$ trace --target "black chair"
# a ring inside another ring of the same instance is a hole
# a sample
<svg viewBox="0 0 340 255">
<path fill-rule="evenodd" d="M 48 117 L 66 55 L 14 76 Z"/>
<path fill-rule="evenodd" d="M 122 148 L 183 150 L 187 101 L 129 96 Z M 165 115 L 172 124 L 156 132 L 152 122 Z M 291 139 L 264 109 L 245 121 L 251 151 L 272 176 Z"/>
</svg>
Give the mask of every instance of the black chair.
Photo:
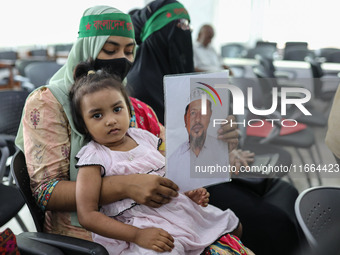
<svg viewBox="0 0 340 255">
<path fill-rule="evenodd" d="M 38 61 L 40 62 L 36 62 L 28 64 L 25 68 L 25 73 L 27 78 L 28 78 L 30 83 L 34 85 L 35 88 L 42 86 L 47 84 L 49 79 L 63 66 L 54 61 Z"/>
<path fill-rule="evenodd" d="M 57 58 L 61 56 L 66 57 L 70 51 L 73 45 L 74 44 L 58 44 L 54 46 L 54 58 Z"/>
<path fill-rule="evenodd" d="M 2 163 L 0 165 L 0 181 L 4 176 L 8 176 L 9 168 L 3 163 L 7 161 L 8 157 L 14 154 L 17 149 L 14 143 L 15 138 L 20 122 L 23 108 L 27 97 L 29 93 L 26 91 L 4 90 L 0 92 L 0 138 L 5 144 L 1 147 L 5 150 L 5 146 L 8 150 L 8 155 L 2 151 L 3 153 L 1 159 Z"/>
<path fill-rule="evenodd" d="M 313 250 L 317 250 L 322 253 L 314 253 L 317 254 L 340 254 L 340 247 L 339 238 L 340 230 L 339 226 L 340 222 L 340 187 L 314 187 L 304 190 L 298 197 L 295 204 L 295 211 L 297 219 L 304 233 L 309 244 Z"/>
<path fill-rule="evenodd" d="M 35 57 L 46 58 L 48 57 L 48 53 L 47 49 L 33 49 L 28 51 L 28 55 L 31 57 Z"/>
<path fill-rule="evenodd" d="M 287 60 L 304 61 L 305 53 L 306 55 L 309 50 L 308 49 L 308 43 L 306 42 L 286 42 L 285 45 L 283 55 L 283 60 Z M 299 51 L 299 54 L 295 54 L 297 55 L 295 57 L 294 54 L 290 53 L 292 51 Z"/>
<path fill-rule="evenodd" d="M 299 41 L 289 41 L 285 43 L 285 49 L 289 49 L 293 47 L 293 48 L 297 48 L 298 47 L 302 49 L 306 49 L 308 48 L 308 44 L 307 42 Z"/>
<path fill-rule="evenodd" d="M 338 63 L 340 63 L 340 51 L 336 51 L 336 52 L 331 53 L 328 55 L 327 62 Z"/>
<path fill-rule="evenodd" d="M 43 61 L 46 62 L 46 60 L 36 59 L 28 58 L 30 59 L 18 59 L 15 64 L 15 67 L 18 71 L 19 76 L 24 77 L 26 77 L 25 69 L 29 64 Z M 49 62 L 54 62 L 54 60 L 50 60 Z"/>
<path fill-rule="evenodd" d="M 315 49 L 315 54 L 317 58 L 318 58 L 323 62 L 329 62 L 328 59 L 330 54 L 337 52 L 340 52 L 340 49 L 338 48 L 321 48 L 316 50 Z"/>
<path fill-rule="evenodd" d="M 340 78 L 338 76 L 332 75 L 325 75 L 325 74 L 321 66 L 321 62 L 318 61 L 314 59 L 307 58 L 306 60 L 310 63 L 313 77 L 314 91 L 314 96 L 315 98 L 327 103 L 330 108 L 332 101 L 337 89 L 340 82 Z"/>
<path fill-rule="evenodd" d="M 18 57 L 18 53 L 16 51 L 10 50 L 6 50 L 8 51 L 2 50 L 4 51 L 0 51 L 0 61 L 12 62 L 16 61 Z M 8 68 L 0 68 L 1 73 L 4 69 L 4 76 L 0 81 L 0 86 L 7 85 L 9 82 L 10 77 L 9 79 L 10 74 L 9 73 Z"/>
<path fill-rule="evenodd" d="M 259 41 L 255 44 L 257 45 L 253 48 L 248 50 L 246 57 L 249 58 L 256 58 L 257 55 L 272 59 L 274 58 L 276 53 L 277 53 L 277 43 L 273 42 Z"/>
<path fill-rule="evenodd" d="M 36 228 L 38 232 L 22 232 L 19 236 L 33 240 L 56 247 L 61 250 L 65 254 L 75 255 L 80 254 L 101 254 L 105 255 L 108 254 L 107 250 L 100 244 L 85 240 L 56 234 L 43 233 L 44 213 L 37 205 L 31 191 L 30 184 L 30 179 L 27 171 L 25 157 L 22 151 L 18 151 L 13 157 L 11 164 L 11 170 L 13 174 L 16 184 L 20 190 L 23 197 L 28 207 L 34 222 Z"/>
<path fill-rule="evenodd" d="M 15 68 L 17 69 L 18 73 L 18 75 L 15 75 L 14 78 L 15 81 L 20 82 L 21 86 L 21 88 L 25 90 L 30 91 L 34 90 L 37 87 L 32 83 L 30 81 L 28 77 L 27 79 L 27 75 L 25 72 L 25 68 L 29 65 L 33 63 L 37 63 L 42 62 L 44 63 L 49 62 L 55 62 L 54 60 L 50 60 L 38 58 L 31 58 L 27 59 L 18 59 L 15 63 Z"/>
<path fill-rule="evenodd" d="M 50 254 L 57 255 L 63 255 L 65 254 L 61 250 L 54 246 L 31 239 L 26 236 L 26 234 L 18 234 L 20 235 L 16 235 L 16 240 L 20 255 L 52 255 Z"/>
<path fill-rule="evenodd" d="M 247 51 L 246 47 L 243 45 L 239 43 L 230 43 L 223 45 L 221 48 L 221 56 L 224 58 L 241 58 L 245 56 Z"/>
<path fill-rule="evenodd" d="M 11 170 L 16 184 L 25 200 L 33 219 L 36 228 L 38 232 L 43 232 L 43 226 L 45 217 L 44 213 L 36 203 L 31 191 L 30 184 L 30 179 L 27 171 L 25 157 L 23 153 L 19 150 L 13 157 L 11 164 Z"/>
<path fill-rule="evenodd" d="M 313 51 L 306 49 L 302 49 L 299 47 L 292 47 L 290 48 L 285 50 L 284 55 L 284 60 L 297 61 L 306 61 L 306 58 L 315 58 L 315 54 Z"/>
<path fill-rule="evenodd" d="M 9 172 L 9 166 L 6 165 L 8 158 L 14 154 L 17 149 L 14 143 L 15 138 L 19 125 L 24 104 L 29 92 L 24 91 L 14 91 L 8 90 L 6 91 L 0 91 L 0 153 L 1 151 L 0 160 L 0 226 L 5 224 L 14 217 L 16 219 L 23 231 L 27 231 L 27 228 L 18 214 L 18 212 L 24 207 L 24 201 L 21 196 L 19 190 L 13 185 L 11 176 Z M 9 183 L 4 182 L 4 177 L 8 177 L 7 182 Z"/>
<path fill-rule="evenodd" d="M 18 58 L 18 54 L 17 52 L 12 50 L 7 50 L 9 51 L 0 51 L 0 60 L 17 60 Z"/>
<path fill-rule="evenodd" d="M 15 218 L 18 223 L 23 231 L 28 231 L 28 230 L 20 216 L 18 214 L 23 207 L 25 203 L 19 191 L 15 186 L 11 186 L 0 183 L 0 227 L 4 225 L 9 222 L 12 218 Z"/>
</svg>

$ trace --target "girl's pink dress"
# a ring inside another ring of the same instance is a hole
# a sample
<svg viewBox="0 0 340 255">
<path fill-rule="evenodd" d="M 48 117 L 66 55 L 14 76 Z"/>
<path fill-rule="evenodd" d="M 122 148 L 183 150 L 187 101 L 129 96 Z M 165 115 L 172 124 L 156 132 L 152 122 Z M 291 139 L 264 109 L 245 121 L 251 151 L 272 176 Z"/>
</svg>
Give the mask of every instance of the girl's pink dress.
<svg viewBox="0 0 340 255">
<path fill-rule="evenodd" d="M 131 199 L 126 199 L 107 205 L 101 207 L 101 212 L 121 222 L 135 226 L 139 228 L 147 228 L 151 227 L 162 228 L 172 235 L 175 240 L 175 247 L 170 254 L 189 255 L 193 254 L 198 255 L 202 253 L 204 249 L 225 233 L 233 231 L 238 225 L 239 221 L 235 214 L 230 210 L 223 211 L 211 205 L 207 207 L 202 207 L 198 205 L 185 195 L 180 193 L 177 197 L 173 198 L 171 202 L 158 208 L 153 208 L 138 204 Z M 157 149 L 159 141 L 157 137 L 145 130 L 134 128 L 128 129 L 128 135 L 134 139 L 139 146 L 127 152 L 117 151 L 112 151 L 106 147 L 92 141 L 87 145 L 81 149 L 77 156 L 79 159 L 77 166 L 96 165 L 101 166 L 103 176 L 110 175 L 123 175 L 139 173 L 142 174 L 156 174 L 162 176 L 165 174 L 165 158 Z M 93 240 L 104 245 L 110 254 L 159 254 L 156 252 L 140 247 L 136 244 L 104 237 L 96 234 L 92 234 Z"/>
</svg>

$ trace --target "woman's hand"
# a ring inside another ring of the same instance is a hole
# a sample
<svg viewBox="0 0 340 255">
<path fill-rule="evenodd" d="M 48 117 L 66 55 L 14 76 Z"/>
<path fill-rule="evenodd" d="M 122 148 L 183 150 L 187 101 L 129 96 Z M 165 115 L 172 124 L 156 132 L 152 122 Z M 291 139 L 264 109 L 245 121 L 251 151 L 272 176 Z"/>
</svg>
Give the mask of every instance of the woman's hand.
<svg viewBox="0 0 340 255">
<path fill-rule="evenodd" d="M 248 150 L 244 151 L 239 149 L 240 150 L 234 150 L 229 153 L 229 157 L 230 165 L 236 167 L 236 171 L 234 171 L 231 173 L 238 175 L 239 169 L 240 171 L 241 166 L 244 166 L 245 168 L 249 168 L 249 163 L 253 162 L 254 160 L 255 153 L 251 152 Z"/>
<path fill-rule="evenodd" d="M 176 197 L 178 194 L 178 187 L 175 183 L 168 179 L 157 175 L 143 174 L 135 174 L 130 176 L 130 181 L 128 186 L 126 187 L 127 197 L 132 199 L 136 201 L 137 203 L 146 205 L 152 207 L 157 208 L 161 206 L 170 202 L 172 197 Z"/>
<path fill-rule="evenodd" d="M 218 139 L 223 140 L 223 141 L 228 143 L 228 148 L 230 152 L 237 148 L 238 144 L 238 142 L 239 132 L 237 128 L 237 124 L 235 124 L 236 119 L 235 116 L 231 115 L 229 115 L 226 119 L 228 121 L 226 124 L 222 124 L 218 131 Z M 231 125 L 231 122 L 233 122 L 233 125 Z"/>
<path fill-rule="evenodd" d="M 200 188 L 186 192 L 185 193 L 186 197 L 187 196 L 193 201 L 199 205 L 203 206 L 201 207 L 205 207 L 208 205 L 209 201 L 210 193 L 204 188 Z"/>
<path fill-rule="evenodd" d="M 171 252 L 174 246 L 174 239 L 169 233 L 162 229 L 158 228 L 147 228 L 145 229 L 140 229 L 138 230 L 134 239 L 133 242 L 137 244 L 137 245 L 147 249 L 153 250 L 157 252 Z"/>
</svg>

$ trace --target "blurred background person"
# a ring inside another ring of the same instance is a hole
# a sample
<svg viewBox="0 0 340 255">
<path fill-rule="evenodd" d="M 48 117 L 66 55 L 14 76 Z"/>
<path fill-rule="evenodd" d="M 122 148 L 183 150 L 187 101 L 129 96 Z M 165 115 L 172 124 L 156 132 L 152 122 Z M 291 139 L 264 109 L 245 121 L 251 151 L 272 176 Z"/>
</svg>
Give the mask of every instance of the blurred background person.
<svg viewBox="0 0 340 255">
<path fill-rule="evenodd" d="M 200 28 L 196 42 L 193 43 L 194 66 L 196 72 L 213 71 L 229 70 L 231 75 L 229 67 L 223 64 L 223 60 L 221 57 L 212 46 L 211 43 L 214 36 L 214 30 L 211 25 L 205 24 Z"/>
</svg>

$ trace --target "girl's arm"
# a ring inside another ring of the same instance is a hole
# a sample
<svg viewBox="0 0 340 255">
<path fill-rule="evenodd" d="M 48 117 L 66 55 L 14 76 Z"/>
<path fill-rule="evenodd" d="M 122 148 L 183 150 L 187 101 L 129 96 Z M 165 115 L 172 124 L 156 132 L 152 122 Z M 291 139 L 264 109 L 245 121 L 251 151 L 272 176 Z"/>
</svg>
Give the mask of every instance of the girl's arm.
<svg viewBox="0 0 340 255">
<path fill-rule="evenodd" d="M 115 239 L 136 243 L 138 245 L 147 249 L 151 249 L 159 252 L 170 251 L 173 247 L 173 243 L 174 241 L 170 234 L 163 230 L 154 228 L 140 229 L 133 226 L 122 223 L 111 218 L 101 213 L 98 208 L 99 204 L 102 182 L 102 178 L 100 174 L 100 166 L 86 166 L 79 169 L 76 185 L 76 191 L 77 211 L 79 222 L 85 228 L 100 235 Z"/>
</svg>

